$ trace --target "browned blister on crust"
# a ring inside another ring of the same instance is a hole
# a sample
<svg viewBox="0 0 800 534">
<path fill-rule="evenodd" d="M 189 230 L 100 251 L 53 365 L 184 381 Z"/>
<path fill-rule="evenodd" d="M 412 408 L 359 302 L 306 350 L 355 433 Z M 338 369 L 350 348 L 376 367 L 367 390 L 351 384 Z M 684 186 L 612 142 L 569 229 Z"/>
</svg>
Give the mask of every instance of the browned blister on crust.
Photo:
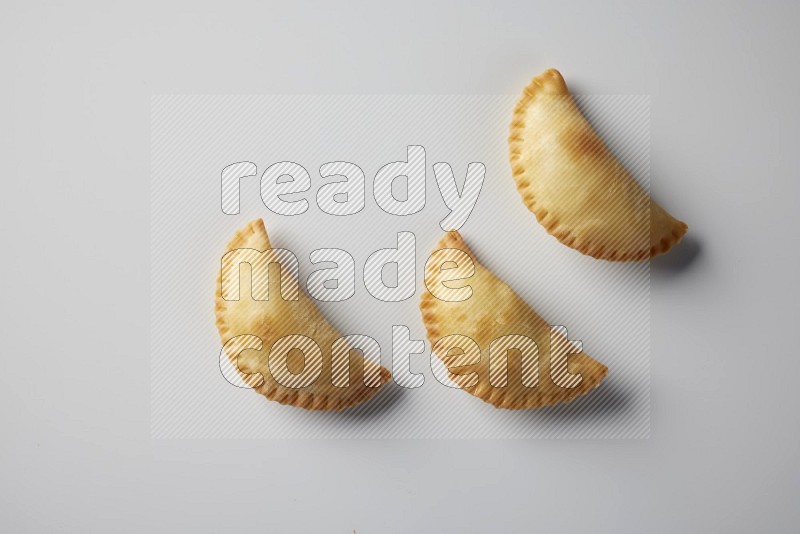
<svg viewBox="0 0 800 534">
<path fill-rule="evenodd" d="M 574 387 L 564 387 L 556 384 L 551 376 L 551 329 L 547 322 L 529 306 L 508 286 L 478 262 L 458 232 L 450 231 L 443 237 L 434 250 L 457 250 L 468 254 L 474 265 L 474 272 L 467 269 L 454 257 L 453 262 L 463 269 L 464 276 L 450 276 L 461 280 L 443 283 L 450 288 L 471 287 L 472 294 L 465 300 L 454 302 L 443 300 L 424 290 L 420 302 L 420 310 L 432 348 L 443 338 L 456 334 L 470 338 L 480 350 L 479 362 L 463 365 L 449 353 L 433 350 L 450 370 L 453 381 L 471 394 L 499 408 L 510 409 L 539 408 L 568 402 L 596 388 L 609 371 L 605 366 L 582 352 L 569 355 L 567 359 L 568 372 L 573 376 L 580 374 L 580 382 Z M 507 366 L 506 385 L 502 387 L 495 386 L 490 378 L 491 366 L 504 362 L 502 356 L 490 362 L 490 347 L 495 340 L 512 335 L 532 339 L 538 348 L 538 383 L 534 388 L 523 384 L 523 376 L 530 378 L 530 367 L 525 367 L 520 351 L 512 350 L 505 352 Z M 434 284 L 441 284 L 442 262 L 432 260 L 425 269 L 426 286 L 434 289 Z M 558 333 L 554 337 L 552 346 L 563 346 L 569 341 Z M 453 370 L 453 362 L 460 367 Z M 553 376 L 562 376 L 554 371 Z"/>
<path fill-rule="evenodd" d="M 635 261 L 644 260 L 666 252 L 681 240 L 687 229 L 687 225 L 671 216 L 649 196 L 611 152 L 579 110 L 560 73 L 553 68 L 536 77 L 526 88 L 514 110 L 510 131 L 509 143 L 512 172 L 523 201 L 547 230 L 564 244 L 595 258 L 613 261 Z"/>
<path fill-rule="evenodd" d="M 239 269 L 235 261 L 228 263 L 224 255 L 217 281 L 216 296 L 216 323 L 224 346 L 231 340 L 243 335 L 258 336 L 264 344 L 260 350 L 245 350 L 240 352 L 230 345 L 227 355 L 246 383 L 268 399 L 284 404 L 315 410 L 340 410 L 360 404 L 375 394 L 390 378 L 389 371 L 376 363 L 366 361 L 358 350 L 349 350 L 349 379 L 345 388 L 333 385 L 332 372 L 341 378 L 345 366 L 339 365 L 332 369 L 332 344 L 342 336 L 323 316 L 309 295 L 298 290 L 298 300 L 284 300 L 282 296 L 279 269 L 269 271 L 269 300 L 254 300 L 252 289 L 263 289 L 266 284 L 262 271 L 259 280 L 253 281 L 254 267 Z M 303 354 L 291 350 L 285 358 L 284 374 L 278 383 L 270 372 L 269 359 L 270 349 L 278 339 L 290 335 L 303 335 L 313 340 L 322 352 L 320 376 L 312 384 L 304 387 L 285 387 L 291 385 L 292 373 L 300 373 L 304 368 Z M 225 251 L 244 249 L 261 252 L 272 249 L 263 221 L 258 218 L 237 231 Z M 223 276 L 237 276 L 240 271 L 239 300 L 226 300 L 222 298 Z M 375 387 L 366 386 L 364 379 L 365 372 L 373 378 L 366 381 Z M 290 281 L 297 285 L 296 277 Z"/>
</svg>

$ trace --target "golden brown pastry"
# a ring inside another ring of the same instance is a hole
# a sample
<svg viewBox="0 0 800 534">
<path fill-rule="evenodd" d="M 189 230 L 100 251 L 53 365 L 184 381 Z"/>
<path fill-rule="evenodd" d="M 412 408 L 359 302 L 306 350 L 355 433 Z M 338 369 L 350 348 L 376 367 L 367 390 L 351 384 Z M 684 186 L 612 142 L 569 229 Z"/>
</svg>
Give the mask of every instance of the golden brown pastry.
<svg viewBox="0 0 800 534">
<path fill-rule="evenodd" d="M 566 245 L 595 258 L 616 261 L 634 261 L 647 259 L 667 251 L 681 239 L 687 230 L 687 225 L 676 219 L 655 203 L 610 151 L 579 110 L 560 73 L 553 68 L 536 77 L 526 87 L 514 111 L 509 138 L 512 171 L 519 191 L 526 205 L 548 231 Z"/>
<path fill-rule="evenodd" d="M 539 408 L 569 401 L 596 388 L 608 372 L 606 367 L 582 352 L 571 354 L 573 345 L 560 332 L 555 332 L 550 344 L 551 327 L 509 287 L 476 260 L 458 232 L 450 231 L 441 239 L 426 267 L 425 284 L 431 290 L 423 290 L 420 306 L 423 320 L 434 352 L 450 371 L 450 378 L 469 393 L 499 408 L 514 409 Z"/>
<path fill-rule="evenodd" d="M 272 249 L 263 221 L 259 218 L 236 232 L 227 247 L 217 282 L 216 305 L 216 323 L 227 355 L 238 369 L 244 381 L 267 398 L 284 404 L 318 410 L 339 410 L 354 406 L 370 398 L 390 377 L 389 371 L 378 364 L 364 359 L 361 353 L 350 346 L 320 312 L 310 296 L 298 290 L 298 281 L 292 272 L 279 284 L 279 269 L 270 270 L 271 283 L 267 284 L 265 263 L 260 253 Z M 238 268 L 243 260 L 251 264 L 251 268 Z"/>
</svg>

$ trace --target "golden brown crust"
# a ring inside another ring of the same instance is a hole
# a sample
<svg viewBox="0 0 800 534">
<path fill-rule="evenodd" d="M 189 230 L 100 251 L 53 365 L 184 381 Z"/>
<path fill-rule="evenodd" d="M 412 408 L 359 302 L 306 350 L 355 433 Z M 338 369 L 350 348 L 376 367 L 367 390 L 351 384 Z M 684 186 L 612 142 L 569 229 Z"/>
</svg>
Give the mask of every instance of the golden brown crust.
<svg viewBox="0 0 800 534">
<path fill-rule="evenodd" d="M 270 248 L 270 245 L 263 219 L 256 219 L 236 231 L 226 247 L 226 252 L 229 251 L 244 248 L 250 237 L 264 235 L 260 240 L 263 241 L 263 250 Z M 222 285 L 222 270 L 220 270 L 216 281 L 215 308 L 216 323 L 223 342 L 228 340 L 224 338 L 230 331 L 225 320 L 226 301 L 222 297 L 221 289 Z"/>
<path fill-rule="evenodd" d="M 316 341 L 323 351 L 323 371 L 319 380 L 306 388 L 288 388 L 276 382 L 265 367 L 246 373 L 240 369 L 237 354 L 228 354 L 229 359 L 245 381 L 253 385 L 253 389 L 268 399 L 284 404 L 312 410 L 338 411 L 358 405 L 373 396 L 391 377 L 390 371 L 381 366 L 379 372 L 381 387 L 368 387 L 363 382 L 365 363 L 362 355 L 350 354 L 350 386 L 342 388 L 332 387 L 331 382 L 331 361 L 330 344 L 340 336 L 318 311 L 309 296 L 301 293 L 298 302 L 287 304 L 275 297 L 270 301 L 256 302 L 246 298 L 244 290 L 240 301 L 227 301 L 222 298 L 222 268 L 217 277 L 215 305 L 216 323 L 223 345 L 233 338 L 243 334 L 257 335 L 262 339 L 265 353 L 278 337 L 294 334 L 307 335 Z M 262 219 L 256 219 L 237 231 L 227 245 L 226 251 L 248 248 L 262 251 L 272 248 Z M 264 378 L 253 383 L 247 380 L 257 371 Z M 270 314 L 270 308 L 283 306 L 278 314 Z M 268 318 L 272 316 L 281 318 L 273 323 Z M 293 313 L 303 315 L 299 317 L 292 316 Z M 243 324 L 252 326 L 243 328 Z"/>
<path fill-rule="evenodd" d="M 420 301 L 420 308 L 424 324 L 426 328 L 428 340 L 433 344 L 445 335 L 442 330 L 437 307 L 439 300 L 435 297 L 427 290 L 423 290 Z M 475 261 L 473 254 L 462 238 L 458 231 L 449 231 L 444 234 L 433 251 L 451 248 L 460 250 L 466 253 Z M 438 266 L 432 262 L 427 265 L 425 274 L 426 280 L 432 279 L 436 274 Z"/>
<path fill-rule="evenodd" d="M 424 289 L 420 301 L 420 310 L 432 348 L 444 337 L 453 334 L 467 336 L 476 342 L 481 351 L 481 362 L 463 369 L 476 372 L 479 378 L 477 384 L 462 389 L 497 408 L 510 409 L 539 408 L 567 402 L 596 388 L 607 374 L 608 368 L 582 352 L 569 356 L 569 369 L 582 375 L 582 381 L 576 388 L 559 387 L 550 380 L 550 326 L 505 284 L 479 263 L 458 232 L 452 231 L 445 234 L 433 250 L 458 249 L 469 255 L 475 266 L 474 276 L 462 282 L 472 287 L 473 293 L 469 299 L 461 302 L 448 302 L 440 300 Z M 522 335 L 533 339 L 539 347 L 539 384 L 536 388 L 521 387 L 520 355 L 512 353 L 508 356 L 508 386 L 495 388 L 489 380 L 488 349 L 493 340 L 505 335 Z M 432 284 L 439 270 L 439 265 L 432 261 L 426 268 L 426 285 Z M 433 351 L 446 363 L 446 355 Z"/>
<path fill-rule="evenodd" d="M 566 188 L 561 194 L 553 193 L 562 184 L 554 183 L 536 191 L 537 179 L 558 182 L 558 172 L 542 173 L 533 162 L 531 145 L 544 142 L 532 133 L 538 128 L 548 128 L 547 124 L 529 124 L 529 112 L 534 105 L 547 106 L 541 101 L 556 102 L 560 104 L 550 106 L 558 116 L 553 122 L 560 132 L 546 139 L 549 144 L 547 154 L 551 158 L 560 158 L 573 162 L 579 159 L 587 173 L 582 179 L 589 185 L 613 190 L 631 197 L 629 204 L 635 204 L 637 197 L 646 195 L 613 156 L 575 106 L 564 79 L 556 69 L 550 69 L 533 79 L 524 90 L 514 110 L 510 128 L 509 145 L 512 174 L 523 201 L 549 233 L 568 246 L 598 259 L 613 261 L 641 261 L 666 252 L 679 242 L 688 229 L 686 224 L 674 218 L 650 199 L 648 208 L 639 207 L 639 218 L 621 211 L 605 213 L 607 228 L 597 227 L 587 230 L 576 225 L 577 216 L 567 216 L 564 212 L 567 204 L 577 202 L 575 190 Z M 579 206 L 573 211 L 588 217 L 599 213 L 598 205 L 608 198 L 588 195 L 584 206 Z M 599 182 L 610 177 L 614 182 L 609 186 Z M 548 115 L 546 110 L 536 116 Z M 645 211 L 648 217 L 640 217 Z"/>
</svg>

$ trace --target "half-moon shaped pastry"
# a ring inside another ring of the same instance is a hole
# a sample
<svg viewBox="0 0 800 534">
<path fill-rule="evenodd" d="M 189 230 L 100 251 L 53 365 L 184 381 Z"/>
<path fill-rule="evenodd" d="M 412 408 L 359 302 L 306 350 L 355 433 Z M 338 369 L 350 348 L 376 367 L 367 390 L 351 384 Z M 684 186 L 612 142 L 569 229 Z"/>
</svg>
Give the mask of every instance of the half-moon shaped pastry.
<svg viewBox="0 0 800 534">
<path fill-rule="evenodd" d="M 296 266 L 293 272 L 286 255 L 282 256 L 272 249 L 263 221 L 259 218 L 236 232 L 226 249 L 217 283 L 216 302 L 216 322 L 226 354 L 245 382 L 263 396 L 280 403 L 315 410 L 341 410 L 362 403 L 376 393 L 390 378 L 390 373 L 378 363 L 365 359 L 362 352 L 348 342 L 323 316 L 310 296 L 298 290 Z M 277 259 L 278 268 L 270 268 L 268 262 Z"/>
<path fill-rule="evenodd" d="M 687 230 L 687 225 L 671 216 L 651 198 L 611 152 L 579 110 L 560 73 L 553 68 L 536 77 L 525 89 L 513 113 L 509 140 L 511 165 L 517 187 L 526 205 L 544 227 L 564 244 L 595 258 L 614 261 L 634 261 L 647 259 L 667 251 L 681 239 Z"/>
<path fill-rule="evenodd" d="M 450 231 L 442 238 L 426 267 L 425 283 L 429 290 L 424 290 L 420 304 L 421 313 L 433 351 L 449 370 L 449 378 L 464 390 L 498 408 L 513 409 L 539 408 L 567 402 L 596 388 L 609 371 L 605 366 L 577 349 L 558 329 L 553 329 L 509 287 L 476 260 L 458 232 Z M 468 285 L 472 291 L 463 291 Z"/>
</svg>

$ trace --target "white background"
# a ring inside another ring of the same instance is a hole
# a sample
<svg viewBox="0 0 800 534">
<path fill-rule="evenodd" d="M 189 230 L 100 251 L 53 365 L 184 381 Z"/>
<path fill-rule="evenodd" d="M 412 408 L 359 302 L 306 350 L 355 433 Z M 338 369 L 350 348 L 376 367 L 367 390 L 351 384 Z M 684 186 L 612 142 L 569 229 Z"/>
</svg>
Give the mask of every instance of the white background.
<svg viewBox="0 0 800 534">
<path fill-rule="evenodd" d="M 796 531 L 800 488 L 796 378 L 800 367 L 793 345 L 798 297 L 798 185 L 797 8 L 787 3 L 540 3 L 411 3 L 339 5 L 197 2 L 78 3 L 46 6 L 35 2 L 6 2 L 0 17 L 2 199 L 4 349 L 0 377 L 0 526 L 7 531 L 139 531 L 398 532 L 576 530 L 625 532 Z M 655 196 L 690 225 L 692 240 L 652 266 L 652 423 L 649 441 L 151 441 L 148 312 L 149 175 L 149 103 L 153 93 L 360 93 L 515 94 L 533 75 L 550 66 L 559 67 L 579 93 L 651 94 L 652 173 Z"/>
</svg>

